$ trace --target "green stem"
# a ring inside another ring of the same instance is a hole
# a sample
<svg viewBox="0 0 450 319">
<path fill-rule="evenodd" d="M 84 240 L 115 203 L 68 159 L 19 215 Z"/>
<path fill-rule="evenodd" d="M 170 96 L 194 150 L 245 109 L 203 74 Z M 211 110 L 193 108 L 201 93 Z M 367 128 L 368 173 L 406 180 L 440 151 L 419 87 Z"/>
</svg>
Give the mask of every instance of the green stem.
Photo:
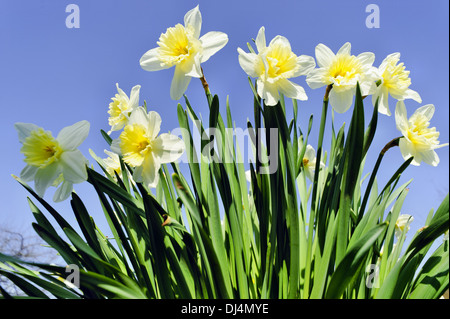
<svg viewBox="0 0 450 319">
<path fill-rule="evenodd" d="M 363 201 L 360 208 L 358 216 L 358 222 L 360 221 L 364 213 L 365 208 L 375 179 L 377 173 L 382 160 L 386 152 L 391 148 L 399 145 L 399 139 L 402 137 L 399 137 L 392 140 L 385 145 L 381 151 L 376 162 L 367 186 L 364 196 Z"/>
<path fill-rule="evenodd" d="M 318 182 L 321 158 L 322 148 L 328 105 L 328 99 L 329 93 L 332 87 L 331 85 L 328 85 L 324 96 L 321 120 L 319 134 L 318 144 L 316 158 L 316 163 L 314 177 L 312 196 L 310 215 L 308 223 L 308 244 L 306 258 L 305 280 L 304 285 L 304 298 L 309 298 L 309 293 L 311 274 L 312 246 L 314 229 L 315 218 L 316 212 L 316 206 Z"/>
<path fill-rule="evenodd" d="M 211 107 L 211 105 L 213 97 L 210 91 L 208 82 L 206 80 L 204 75 L 203 68 L 201 68 L 202 73 L 202 77 L 200 79 L 201 82 L 206 95 L 209 107 Z"/>
</svg>

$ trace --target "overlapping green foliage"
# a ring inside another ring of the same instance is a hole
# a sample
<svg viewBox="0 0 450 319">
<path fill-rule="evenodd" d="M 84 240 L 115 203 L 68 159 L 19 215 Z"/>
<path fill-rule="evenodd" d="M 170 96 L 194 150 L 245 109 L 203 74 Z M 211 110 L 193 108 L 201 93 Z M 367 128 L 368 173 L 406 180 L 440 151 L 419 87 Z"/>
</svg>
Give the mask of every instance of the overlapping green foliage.
<svg viewBox="0 0 450 319">
<path fill-rule="evenodd" d="M 247 122 L 254 153 L 263 155 L 250 165 L 251 183 L 247 181 L 241 147 L 231 133 L 234 126 L 229 105 L 219 104 L 218 96 L 207 93 L 210 115 L 207 123 L 201 122 L 185 96 L 186 108 L 178 103 L 177 114 L 189 162 L 189 174 L 183 174 L 179 164 L 163 165 L 160 171 L 160 181 L 155 192 L 129 179 L 131 168 L 121 161 L 123 175 L 110 176 L 98 160 L 104 175 L 88 167 L 88 180 L 97 194 L 113 238 L 106 237 L 77 195 L 73 193 L 70 203 L 81 233 L 24 182 L 17 179 L 30 193 L 29 204 L 35 218 L 34 229 L 62 258 L 67 265 L 76 265 L 80 272 L 79 288 L 67 283 L 66 267 L 20 260 L 0 253 L 0 274 L 14 282 L 27 296 L 35 298 L 399 298 L 439 298 L 449 284 L 448 241 L 444 242 L 433 252 L 428 252 L 435 240 L 440 241 L 449 224 L 449 204 L 448 195 L 436 211 L 431 210 L 423 229 L 414 236 L 408 247 L 403 247 L 404 235 L 395 241 L 395 224 L 407 195 L 409 182 L 401 182 L 401 175 L 412 159 L 406 161 L 393 175 L 386 185 L 377 185 L 376 174 L 382 158 L 382 153 L 368 182 L 362 174 L 366 156 L 378 153 L 369 147 L 376 131 L 378 113 L 376 105 L 368 127 L 365 123 L 362 97 L 358 86 L 351 121 L 347 132 L 343 125 L 336 133 L 333 121 L 330 152 L 323 151 L 324 130 L 330 117 L 327 97 L 323 100 L 314 182 L 307 182 L 302 161 L 312 124 L 312 117 L 308 129 L 297 127 L 297 101 L 292 101 L 294 118 L 289 122 L 286 117 L 287 104 L 282 97 L 277 106 L 265 106 L 250 81 L 254 95 L 255 122 Z M 257 128 L 277 128 L 277 170 L 270 174 L 260 174 L 271 149 L 269 133 L 263 141 Z M 197 159 L 193 130 L 208 138 L 201 139 L 201 148 L 212 146 Z M 378 274 L 377 282 L 371 282 L 369 266 L 374 264 Z M 220 133 L 213 136 L 207 134 L 206 127 L 217 129 Z M 2 298 L 15 298 L 4 289 L 0 287 Z M 320 161 L 327 162 L 327 167 L 320 168 Z M 107 134 L 103 134 L 107 142 L 112 143 Z"/>
</svg>

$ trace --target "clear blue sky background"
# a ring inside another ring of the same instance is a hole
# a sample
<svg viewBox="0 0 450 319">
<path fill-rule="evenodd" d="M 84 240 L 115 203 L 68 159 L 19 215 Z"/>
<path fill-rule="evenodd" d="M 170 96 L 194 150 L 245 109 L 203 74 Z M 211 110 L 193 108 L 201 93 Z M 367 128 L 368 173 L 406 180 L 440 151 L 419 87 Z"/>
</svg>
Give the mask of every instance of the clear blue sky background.
<svg viewBox="0 0 450 319">
<path fill-rule="evenodd" d="M 246 50 L 246 43 L 255 37 L 260 27 L 265 26 L 268 41 L 279 34 L 289 38 L 294 53 L 314 56 L 314 47 L 323 42 L 335 52 L 347 41 L 352 42 L 352 54 L 370 51 L 376 54 L 375 67 L 390 53 L 400 52 L 402 61 L 411 72 L 412 84 L 410 88 L 419 92 L 423 100 L 422 105 L 407 99 L 406 104 L 409 116 L 419 106 L 430 103 L 435 105 L 436 111 L 432 123 L 441 133 L 440 139 L 442 143 L 449 141 L 449 21 L 447 0 L 419 1 L 357 0 L 331 1 L 245 1 L 239 0 L 217 1 L 210 0 L 120 1 L 1 0 L 0 5 L 0 138 L 0 224 L 16 229 L 29 229 L 33 218 L 26 201 L 28 194 L 10 175 L 20 173 L 24 165 L 17 134 L 13 126 L 15 122 L 32 122 L 56 134 L 62 128 L 82 119 L 91 122 L 90 135 L 80 149 L 93 164 L 88 152 L 90 147 L 100 156 L 107 145 L 100 134 L 100 129 L 108 130 L 107 114 L 110 98 L 116 93 L 115 82 L 128 94 L 134 85 L 141 84 L 140 102 L 146 100 L 149 108 L 160 113 L 163 120 L 161 133 L 178 127 L 176 112 L 177 102 L 170 99 L 169 92 L 173 69 L 148 73 L 140 68 L 139 59 L 147 50 L 155 47 L 160 34 L 177 23 L 183 23 L 184 14 L 199 3 L 203 18 L 202 35 L 210 31 L 222 31 L 229 35 L 229 43 L 202 66 L 213 93 L 219 94 L 224 112 L 226 96 L 229 95 L 232 114 L 237 126 L 245 128 L 247 118 L 253 119 L 252 93 L 249 88 L 246 75 L 238 64 L 237 46 Z M 403 183 L 414 177 L 402 213 L 414 215 L 413 231 L 423 226 L 429 210 L 438 206 L 448 191 L 449 179 L 449 147 L 437 150 L 441 163 L 437 168 L 423 164 L 419 167 L 409 167 L 402 177 Z M 315 120 L 311 141 L 316 146 L 323 90 L 312 90 L 305 84 L 305 76 L 293 80 L 305 88 L 309 101 L 299 102 L 300 118 L 298 124 L 306 131 L 309 114 L 315 114 Z M 390 140 L 401 135 L 396 129 L 394 117 L 380 115 L 379 126 L 367 163 L 366 171 L 370 172 L 381 148 Z M 382 186 L 403 161 L 398 147 L 386 153 L 379 176 Z M 186 92 L 195 110 L 204 116 L 208 114 L 201 83 L 194 78 Z M 90 186 L 86 184 L 74 186 L 100 225 L 104 217 Z M 371 3 L 378 4 L 380 11 L 380 29 L 369 29 L 365 26 L 366 6 Z M 65 23 L 67 14 L 64 9 L 72 2 L 80 7 L 80 29 L 67 29 Z M 69 201 L 53 205 L 73 222 Z M 336 126 L 349 121 L 350 112 L 335 115 Z M 369 98 L 365 105 L 367 117 L 373 112 Z M 53 190 L 49 190 L 45 197 L 51 202 Z M 391 111 L 395 110 L 395 100 L 389 100 Z"/>
</svg>

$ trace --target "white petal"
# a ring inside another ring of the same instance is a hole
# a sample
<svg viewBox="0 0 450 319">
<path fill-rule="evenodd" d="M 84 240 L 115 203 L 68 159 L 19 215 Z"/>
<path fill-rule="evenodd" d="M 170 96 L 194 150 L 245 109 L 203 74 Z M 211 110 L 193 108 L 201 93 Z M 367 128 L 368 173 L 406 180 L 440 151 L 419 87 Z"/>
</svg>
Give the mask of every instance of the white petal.
<svg viewBox="0 0 450 319">
<path fill-rule="evenodd" d="M 120 88 L 118 83 L 116 83 L 116 88 L 118 92 L 119 95 L 127 101 L 129 101 L 129 99 L 125 92 Z"/>
<path fill-rule="evenodd" d="M 255 40 L 255 42 L 258 52 L 263 52 L 266 48 L 265 28 L 263 25 L 259 30 L 257 36 Z"/>
<path fill-rule="evenodd" d="M 64 128 L 60 131 L 56 139 L 60 144 L 63 150 L 75 150 L 87 137 L 89 133 L 90 125 L 88 121 L 83 120 L 72 125 Z"/>
<path fill-rule="evenodd" d="M 289 41 L 286 37 L 279 35 L 277 35 L 277 36 L 273 38 L 269 44 L 269 48 L 270 47 L 274 45 L 279 43 L 281 46 L 286 47 L 291 51 L 291 46 Z"/>
<path fill-rule="evenodd" d="M 50 187 L 60 174 L 61 171 L 59 166 L 58 163 L 53 163 L 43 168 L 39 169 L 36 173 L 34 179 L 35 189 L 37 194 L 41 197 L 43 197 L 48 187 Z"/>
<path fill-rule="evenodd" d="M 402 156 L 405 161 L 409 159 L 410 157 L 414 157 L 413 161 L 410 163 L 415 166 L 419 166 L 420 164 L 420 159 L 417 155 L 415 151 L 411 146 L 410 142 L 405 138 L 400 138 L 399 142 L 399 146 Z"/>
<path fill-rule="evenodd" d="M 73 185 L 71 182 L 65 181 L 57 188 L 57 189 L 54 194 L 53 201 L 56 202 L 61 202 L 65 200 L 69 197 L 73 190 Z"/>
<path fill-rule="evenodd" d="M 190 77 L 201 78 L 203 75 L 201 67 L 201 58 L 202 58 L 200 54 L 196 54 L 195 56 L 189 58 L 181 63 L 176 67 L 180 68 L 180 70 L 179 71 L 184 73 L 186 77 Z"/>
<path fill-rule="evenodd" d="M 236 49 L 238 50 L 239 55 L 238 57 L 241 68 L 251 77 L 257 78 L 261 75 L 257 67 L 258 63 L 258 61 L 260 58 L 257 54 L 253 53 L 248 53 L 244 51 L 240 48 Z"/>
<path fill-rule="evenodd" d="M 20 174 L 20 178 L 26 182 L 32 181 L 38 169 L 39 168 L 34 166 L 28 165 L 27 164 L 23 170 L 22 170 Z"/>
<path fill-rule="evenodd" d="M 309 180 L 313 182 L 314 181 L 315 165 L 314 166 L 312 165 L 307 165 L 305 168 L 304 172 L 306 176 Z"/>
<path fill-rule="evenodd" d="M 86 160 L 82 154 L 78 149 L 74 151 L 64 152 L 61 155 L 60 161 L 63 173 L 64 180 L 66 180 L 74 184 L 83 182 L 87 180 Z"/>
<path fill-rule="evenodd" d="M 160 128 L 162 121 L 160 116 L 159 113 L 158 113 L 154 111 L 150 111 L 148 114 L 148 120 L 147 124 L 148 132 L 149 136 L 152 140 L 156 138 L 160 130 Z"/>
<path fill-rule="evenodd" d="M 428 150 L 430 151 L 421 152 L 422 158 L 423 161 L 428 164 L 432 166 L 436 166 L 439 164 L 440 160 L 437 154 L 434 150 Z"/>
<path fill-rule="evenodd" d="M 139 104 L 139 94 L 141 86 L 139 85 L 137 85 L 133 87 L 131 91 L 129 101 L 130 107 L 137 107 Z"/>
<path fill-rule="evenodd" d="M 435 111 L 435 108 L 433 104 L 427 104 L 417 109 L 412 116 L 413 117 L 417 116 L 417 114 L 421 114 L 427 118 L 429 122 L 433 116 Z"/>
<path fill-rule="evenodd" d="M 179 66 L 178 65 L 175 69 L 174 75 L 172 81 L 170 91 L 170 95 L 173 100 L 177 100 L 181 98 L 187 89 L 188 86 L 191 79 L 191 77 L 190 76 L 186 76 L 185 74 Z"/>
<path fill-rule="evenodd" d="M 133 179 L 135 182 L 142 183 L 143 181 L 143 177 L 142 173 L 144 168 L 144 165 L 140 165 L 142 166 L 135 167 L 133 173 Z"/>
<path fill-rule="evenodd" d="M 133 124 L 138 124 L 144 127 L 146 127 L 148 122 L 148 115 L 143 107 L 138 107 L 134 110 L 133 110 L 129 118 L 128 123 L 128 124 L 132 125 Z"/>
<path fill-rule="evenodd" d="M 374 72 L 376 72 L 376 68 L 373 68 L 366 72 L 365 71 L 363 78 L 364 80 L 360 83 L 360 87 L 362 96 L 365 96 L 373 94 L 376 92 L 377 88 L 376 82 L 378 78 Z"/>
<path fill-rule="evenodd" d="M 308 159 L 310 162 L 316 159 L 316 154 L 315 150 L 312 146 L 308 144 L 306 148 L 304 157 Z"/>
<path fill-rule="evenodd" d="M 353 101 L 353 90 L 350 89 L 342 91 L 337 92 L 334 88 L 330 92 L 329 97 L 329 101 L 334 110 L 339 113 L 343 113 L 347 111 L 351 106 Z"/>
<path fill-rule="evenodd" d="M 294 73 L 293 77 L 307 75 L 315 68 L 316 64 L 314 58 L 310 56 L 304 55 L 302 55 L 297 57 L 297 64 L 301 67 Z"/>
<path fill-rule="evenodd" d="M 111 150 L 115 153 L 121 155 L 120 140 L 121 139 L 116 139 L 112 141 L 111 146 Z"/>
<path fill-rule="evenodd" d="M 403 101 L 398 101 L 396 105 L 395 113 L 395 117 L 396 125 L 397 129 L 403 133 L 407 130 L 409 126 L 407 118 L 407 113 L 405 105 Z"/>
<path fill-rule="evenodd" d="M 306 81 L 309 87 L 313 89 L 316 89 L 324 86 L 330 83 L 324 82 L 324 75 L 326 74 L 326 70 L 322 68 L 318 69 L 313 69 L 307 76 Z"/>
<path fill-rule="evenodd" d="M 29 136 L 31 132 L 39 129 L 40 127 L 34 124 L 30 123 L 25 123 L 17 122 L 19 123 L 15 123 L 14 126 L 18 133 L 20 143 L 24 143 L 25 139 Z"/>
<path fill-rule="evenodd" d="M 179 159 L 185 150 L 185 146 L 183 140 L 176 136 L 168 133 L 164 133 L 157 138 L 152 145 L 156 156 L 157 156 L 160 163 L 169 163 L 174 162 Z"/>
<path fill-rule="evenodd" d="M 144 70 L 149 71 L 156 71 L 169 68 L 172 66 L 162 62 L 159 58 L 159 47 L 152 49 L 148 51 L 141 57 L 140 61 L 140 65 Z"/>
<path fill-rule="evenodd" d="M 400 53 L 396 52 L 396 53 L 389 54 L 382 62 L 379 67 L 381 73 L 385 70 L 387 65 L 392 59 L 395 60 L 395 65 L 400 59 Z"/>
<path fill-rule="evenodd" d="M 351 53 L 351 44 L 348 42 L 346 42 L 339 50 L 336 55 L 350 55 Z"/>
<path fill-rule="evenodd" d="M 194 31 L 193 36 L 198 39 L 200 35 L 202 22 L 202 17 L 199 9 L 199 5 L 197 5 L 197 6 L 186 13 L 184 17 L 184 23 L 185 27 L 192 26 Z"/>
<path fill-rule="evenodd" d="M 410 89 L 405 90 L 404 99 L 412 99 L 417 102 L 420 103 L 422 103 L 422 100 L 418 92 L 415 91 Z"/>
<path fill-rule="evenodd" d="M 143 167 L 141 173 L 142 178 L 142 182 L 146 184 L 147 186 L 151 188 L 155 188 L 157 186 L 159 179 L 159 173 L 158 173 L 161 166 L 161 163 L 151 155 L 147 156 L 142 166 Z"/>
<path fill-rule="evenodd" d="M 257 80 L 257 86 L 258 94 L 264 99 L 264 103 L 269 106 L 273 106 L 277 104 L 279 100 L 279 93 L 276 85 L 274 84 L 269 83 L 266 81 Z"/>
<path fill-rule="evenodd" d="M 381 85 L 377 87 L 377 91 L 376 92 L 372 97 L 372 103 L 374 107 L 375 105 L 377 97 L 378 99 L 378 112 L 382 114 L 384 114 L 391 117 L 391 113 L 388 104 L 388 90 L 385 86 L 381 84 Z"/>
<path fill-rule="evenodd" d="M 335 56 L 335 54 L 325 45 L 321 43 L 316 46 L 315 50 L 316 60 L 317 58 L 317 63 L 321 68 L 329 66 L 332 62 Z"/>
<path fill-rule="evenodd" d="M 308 98 L 303 87 L 286 79 L 282 79 L 276 82 L 281 93 L 282 93 L 287 97 L 304 101 L 308 99 Z"/>
<path fill-rule="evenodd" d="M 358 55 L 357 58 L 363 65 L 370 66 L 374 63 L 375 59 L 375 54 L 371 52 L 365 52 Z"/>
<path fill-rule="evenodd" d="M 200 40 L 202 44 L 202 49 L 203 47 L 201 62 L 202 63 L 206 62 L 209 58 L 221 49 L 226 45 L 228 41 L 228 35 L 222 32 L 208 32 L 200 38 Z"/>
</svg>

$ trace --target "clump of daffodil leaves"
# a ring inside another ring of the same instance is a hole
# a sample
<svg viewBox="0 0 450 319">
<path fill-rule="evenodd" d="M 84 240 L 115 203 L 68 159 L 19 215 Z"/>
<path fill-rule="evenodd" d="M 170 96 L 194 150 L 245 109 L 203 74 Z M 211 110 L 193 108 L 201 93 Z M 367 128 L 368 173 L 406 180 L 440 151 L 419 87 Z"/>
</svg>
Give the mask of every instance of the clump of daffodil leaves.
<svg viewBox="0 0 450 319">
<path fill-rule="evenodd" d="M 322 42 L 315 47 L 315 57 L 295 53 L 286 37 L 279 35 L 267 41 L 264 26 L 259 29 L 253 44 L 247 44 L 248 50 L 237 48 L 236 59 L 249 81 L 249 108 L 254 109 L 254 118 L 248 121 L 247 126 L 253 160 L 248 163 L 242 160 L 243 149 L 228 131 L 234 128 L 228 99 L 225 113 L 219 109 L 219 97 L 212 93 L 201 66 L 228 44 L 228 35 L 220 31 L 202 31 L 202 16 L 198 6 L 186 13 L 183 22 L 169 28 L 161 34 L 155 46 L 142 54 L 140 65 L 145 72 L 173 69 L 173 79 L 167 92 L 174 101 L 183 98 L 185 106 L 179 103 L 173 109 L 178 118 L 180 134 L 161 131 L 162 116 L 139 101 L 141 85 L 137 84 L 127 93 L 116 84 L 117 91 L 107 109 L 109 128 L 101 132 L 105 142 L 105 158 L 90 150 L 91 163 L 78 148 L 88 136 L 90 124 L 82 121 L 61 129 L 57 135 L 35 124 L 15 123 L 25 167 L 15 178 L 32 195 L 29 204 L 35 218 L 34 229 L 66 263 L 58 265 L 27 261 L 0 253 L 0 274 L 14 282 L 28 297 L 39 298 L 279 298 L 313 299 L 328 298 L 368 299 L 409 298 L 439 298 L 449 286 L 448 238 L 449 202 L 448 194 L 438 208 L 432 209 L 417 234 L 408 233 L 416 212 L 402 210 L 411 181 L 402 181 L 401 174 L 411 165 L 439 165 L 438 149 L 448 145 L 439 143 L 439 132 L 431 124 L 435 108 L 431 103 L 417 107 L 413 103 L 423 103 L 420 95 L 414 90 L 409 72 L 400 60 L 400 53 L 391 53 L 376 67 L 374 53 L 365 52 L 355 55 L 348 41 L 335 53 Z M 308 127 L 298 127 L 298 103 L 309 103 L 307 90 L 295 81 L 303 76 L 310 89 L 324 91 L 317 145 L 308 140 L 312 128 L 312 116 Z M 100 201 L 109 229 L 100 229 L 96 222 L 98 212 L 90 213 L 75 191 L 79 183 L 89 183 Z M 205 91 L 210 113 L 205 122 L 199 117 L 186 96 L 191 78 L 199 78 Z M 404 161 L 385 185 L 378 185 L 376 174 L 383 166 L 382 158 L 399 150 Z M 385 142 L 386 146 L 380 150 L 370 148 L 378 126 L 396 126 L 399 133 Z M 72 225 L 53 207 L 45 192 L 55 186 L 54 202 L 70 202 L 77 224 Z M 339 128 L 330 114 L 329 105 L 337 113 L 352 112 L 350 125 Z M 68 284 L 66 265 L 76 265 L 80 281 Z M 375 166 L 364 176 L 366 156 L 378 157 Z M 365 121 L 364 104 L 373 106 L 372 119 Z M 292 101 L 293 119 L 286 118 L 288 99 Z M 0 295 L 7 299 L 16 297 L 0 286 Z M 393 117 L 389 103 L 391 98 L 397 100 Z M 329 150 L 322 149 L 327 137 L 332 141 Z M 325 136 L 325 127 L 332 123 L 331 136 Z M 149 81 L 159 81 L 157 77 L 148 74 Z M 207 133 L 212 129 L 220 133 L 213 136 Z"/>
</svg>

